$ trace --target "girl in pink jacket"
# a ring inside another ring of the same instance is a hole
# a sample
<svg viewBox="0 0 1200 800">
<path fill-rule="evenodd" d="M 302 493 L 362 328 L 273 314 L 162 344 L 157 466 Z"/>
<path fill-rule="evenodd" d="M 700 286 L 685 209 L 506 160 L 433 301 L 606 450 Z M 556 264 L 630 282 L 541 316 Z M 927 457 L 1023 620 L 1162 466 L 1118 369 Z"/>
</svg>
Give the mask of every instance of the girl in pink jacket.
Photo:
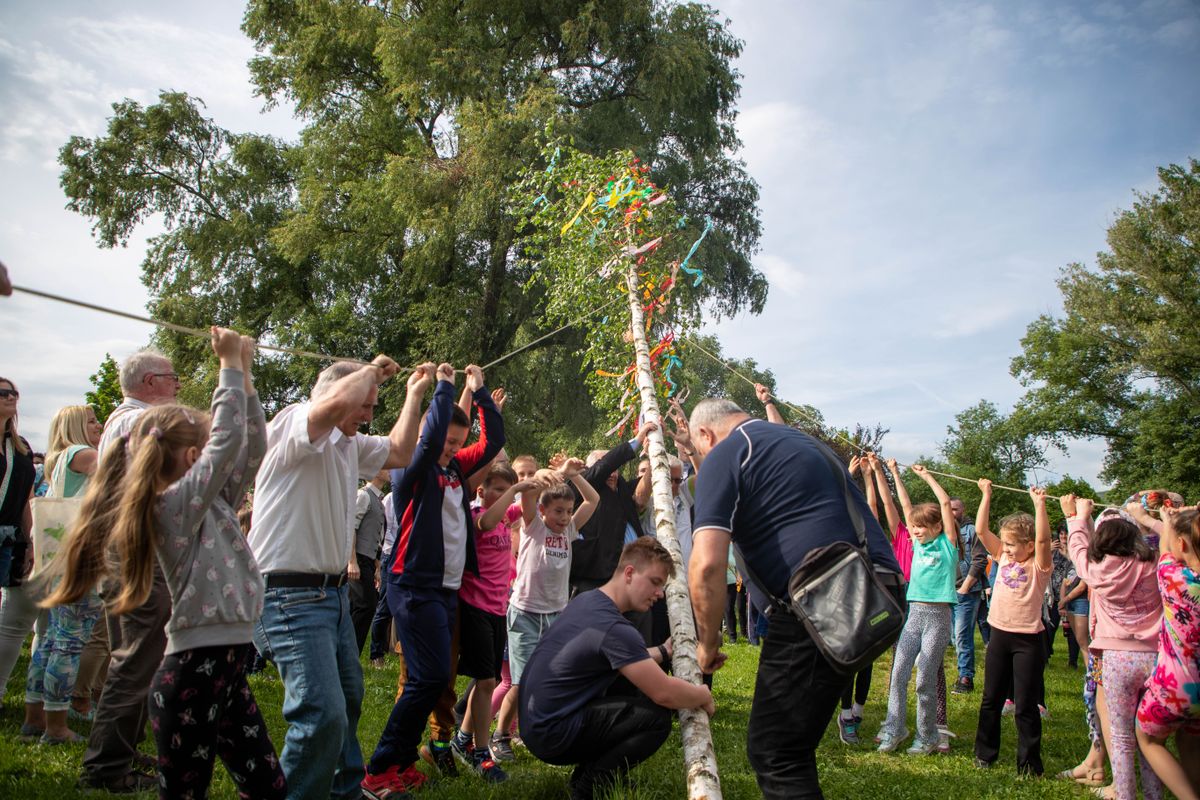
<svg viewBox="0 0 1200 800">
<path fill-rule="evenodd" d="M 1141 688 L 1153 672 L 1158 646 L 1158 635 L 1163 609 L 1155 572 L 1156 555 L 1134 523 L 1122 518 L 1108 518 L 1092 529 L 1093 501 L 1069 495 L 1061 498 L 1062 510 L 1069 520 L 1068 553 L 1079 575 L 1092 589 L 1090 650 L 1103 652 L 1102 679 L 1111 732 L 1110 760 L 1112 767 L 1114 796 L 1118 800 L 1134 800 L 1138 794 L 1134 758 L 1138 750 L 1134 727 Z M 1162 798 L 1162 783 L 1142 757 L 1142 790 L 1148 800 Z"/>
</svg>

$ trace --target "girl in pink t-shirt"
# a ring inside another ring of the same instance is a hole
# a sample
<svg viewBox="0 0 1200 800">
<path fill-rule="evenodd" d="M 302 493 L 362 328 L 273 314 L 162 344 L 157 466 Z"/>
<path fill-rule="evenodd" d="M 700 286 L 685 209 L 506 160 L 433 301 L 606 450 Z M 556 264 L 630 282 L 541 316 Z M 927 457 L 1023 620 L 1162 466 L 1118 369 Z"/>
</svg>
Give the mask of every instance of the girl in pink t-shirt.
<svg viewBox="0 0 1200 800">
<path fill-rule="evenodd" d="M 1017 734 L 1017 771 L 1040 776 L 1043 771 L 1040 746 L 1042 726 L 1038 703 L 1043 693 L 1044 648 L 1041 608 L 1052 573 L 1051 533 L 1046 507 L 1046 492 L 1036 487 L 1029 489 L 1036 515 L 1012 514 L 1000 521 L 998 536 L 990 531 L 989 522 L 992 485 L 989 479 L 978 481 L 982 494 L 976 520 L 976 534 L 999 567 L 993 590 L 988 619 L 992 631 L 987 650 L 984 686 L 975 745 L 975 764 L 980 767 L 990 767 L 999 756 L 1003 703 L 1011 682 L 1013 688 Z"/>
</svg>

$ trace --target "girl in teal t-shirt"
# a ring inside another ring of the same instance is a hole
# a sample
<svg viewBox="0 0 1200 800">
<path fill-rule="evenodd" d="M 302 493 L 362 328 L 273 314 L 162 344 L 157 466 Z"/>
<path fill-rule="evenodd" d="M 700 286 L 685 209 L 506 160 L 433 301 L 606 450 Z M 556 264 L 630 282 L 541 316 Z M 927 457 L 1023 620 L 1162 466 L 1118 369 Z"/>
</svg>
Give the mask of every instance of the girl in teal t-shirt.
<svg viewBox="0 0 1200 800">
<path fill-rule="evenodd" d="M 913 506 L 902 482 L 896 483 L 908 530 L 913 540 L 913 555 L 907 595 L 908 613 L 894 656 L 887 716 L 879 735 L 879 752 L 892 752 L 908 737 L 906 719 L 908 683 L 915 665 L 917 672 L 917 735 L 907 752 L 929 754 L 938 749 L 939 737 L 936 720 L 937 698 L 937 672 L 949 643 L 952 624 L 952 604 L 956 602 L 955 582 L 959 553 L 957 526 L 947 493 L 920 464 L 911 469 L 931 486 L 939 502 Z"/>
</svg>

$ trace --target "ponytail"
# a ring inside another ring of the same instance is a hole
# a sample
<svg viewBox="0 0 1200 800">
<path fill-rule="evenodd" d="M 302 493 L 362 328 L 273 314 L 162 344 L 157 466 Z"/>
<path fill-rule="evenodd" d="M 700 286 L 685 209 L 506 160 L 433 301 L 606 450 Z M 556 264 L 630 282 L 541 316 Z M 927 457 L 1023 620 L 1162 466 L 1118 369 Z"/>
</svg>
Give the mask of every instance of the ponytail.
<svg viewBox="0 0 1200 800">
<path fill-rule="evenodd" d="M 154 541 L 155 531 L 155 508 L 159 492 L 159 476 L 163 473 L 165 464 L 163 443 L 153 436 L 143 436 L 138 442 L 135 453 L 131 454 L 121 504 L 112 533 L 112 541 L 121 569 L 122 578 L 120 591 L 113 602 L 112 613 L 119 615 L 136 609 L 146 601 L 152 588 L 155 563 Z"/>
</svg>

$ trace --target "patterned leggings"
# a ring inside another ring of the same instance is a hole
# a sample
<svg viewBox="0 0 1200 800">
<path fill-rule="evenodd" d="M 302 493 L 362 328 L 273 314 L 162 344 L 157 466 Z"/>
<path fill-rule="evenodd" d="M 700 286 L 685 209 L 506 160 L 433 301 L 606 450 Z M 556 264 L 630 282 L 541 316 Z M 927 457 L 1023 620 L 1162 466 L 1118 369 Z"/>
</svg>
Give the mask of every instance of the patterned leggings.
<svg viewBox="0 0 1200 800">
<path fill-rule="evenodd" d="M 167 655 L 156 673 L 151 687 L 150 716 L 158 753 L 159 800 L 190 800 L 207 797 L 215 756 L 219 756 L 237 786 L 240 799 L 282 800 L 287 794 L 285 777 L 244 672 L 250 644 L 197 648 Z"/>
<path fill-rule="evenodd" d="M 1163 795 L 1162 783 L 1140 754 L 1135 732 L 1136 714 L 1143 685 L 1153 672 L 1158 653 L 1117 650 L 1104 650 L 1102 677 L 1110 723 L 1111 750 L 1109 754 L 1113 775 L 1113 782 L 1118 800 L 1132 800 L 1137 797 L 1137 780 L 1134 764 L 1135 753 L 1140 757 L 1143 795 L 1148 800 L 1160 800 Z"/>
<path fill-rule="evenodd" d="M 54 607 L 50 612 L 46 635 L 41 638 L 31 660 L 27 675 L 25 702 L 31 704 L 41 703 L 46 711 L 67 711 L 72 695 L 80 662 L 80 655 L 90 638 L 95 623 L 101 618 L 103 606 L 97 593 L 93 590 L 80 602 Z"/>
<path fill-rule="evenodd" d="M 915 602 L 909 604 L 909 614 L 896 647 L 889 691 L 888 713 L 880 734 L 896 738 L 905 735 L 906 728 L 908 683 L 915 665 L 917 672 L 917 738 L 923 743 L 938 743 L 937 704 L 937 672 L 950 641 L 952 615 L 950 605 Z"/>
</svg>

